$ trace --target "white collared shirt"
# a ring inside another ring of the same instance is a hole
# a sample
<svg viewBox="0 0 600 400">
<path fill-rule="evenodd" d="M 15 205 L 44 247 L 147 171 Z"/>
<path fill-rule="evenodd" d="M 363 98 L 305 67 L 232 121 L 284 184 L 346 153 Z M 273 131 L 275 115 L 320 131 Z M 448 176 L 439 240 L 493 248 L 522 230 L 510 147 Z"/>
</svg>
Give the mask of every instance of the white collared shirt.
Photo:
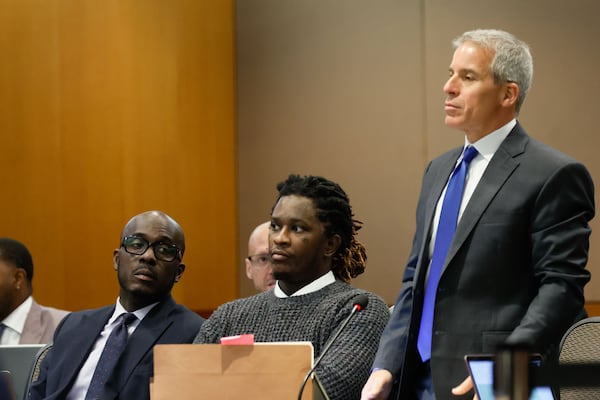
<svg viewBox="0 0 600 400">
<path fill-rule="evenodd" d="M 112 315 L 98 336 L 91 350 L 66 398 L 68 400 L 77 400 L 85 398 L 89 386 L 97 364 L 108 339 L 113 330 L 114 330 L 119 323 L 115 323 L 118 317 L 124 313 L 128 313 L 121 304 L 119 298 L 117 298 L 115 309 Z M 138 318 L 128 325 L 128 335 L 130 336 L 140 324 L 143 319 L 158 302 L 132 312 Z"/>
<path fill-rule="evenodd" d="M 0 340 L 0 345 L 15 345 L 19 344 L 25 323 L 33 302 L 32 296 L 30 296 L 1 322 L 6 326 Z"/>
<path fill-rule="evenodd" d="M 284 298 L 303 295 L 315 292 L 335 282 L 335 277 L 332 271 L 328 271 L 328 272 L 292 294 L 291 296 L 286 295 L 280 287 L 278 280 L 274 288 L 274 293 L 276 297 L 280 298 Z"/>
<path fill-rule="evenodd" d="M 461 218 L 463 213 L 481 178 L 495 153 L 505 139 L 516 124 L 516 118 L 512 120 L 500 128 L 478 140 L 477 142 L 470 144 L 465 136 L 465 146 L 472 145 L 478 152 L 477 156 L 473 159 L 469 165 L 465 180 L 465 184 L 457 221 L 457 225 Z M 438 201 L 433 222 L 431 239 L 429 245 L 429 256 L 431 257 L 436 239 L 442 204 L 448 184 L 448 181 Z M 462 161 L 462 154 L 457 161 L 456 166 Z"/>
</svg>

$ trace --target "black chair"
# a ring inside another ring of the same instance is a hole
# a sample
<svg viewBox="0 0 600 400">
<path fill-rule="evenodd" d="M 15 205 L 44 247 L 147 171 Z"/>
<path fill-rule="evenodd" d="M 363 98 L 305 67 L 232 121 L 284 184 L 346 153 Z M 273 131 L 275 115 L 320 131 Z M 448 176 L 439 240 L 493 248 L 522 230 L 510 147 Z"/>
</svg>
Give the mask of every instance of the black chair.
<svg viewBox="0 0 600 400">
<path fill-rule="evenodd" d="M 29 397 L 29 391 L 33 383 L 34 383 L 39 379 L 40 369 L 41 364 L 48 352 L 52 348 L 52 344 L 47 344 L 39 350 L 35 358 L 32 366 L 24 393 L 23 400 L 27 400 Z"/>
<path fill-rule="evenodd" d="M 559 365 L 580 364 L 600 364 L 600 317 L 589 317 L 576 323 L 568 329 L 561 340 L 559 356 Z M 581 400 L 600 399 L 600 387 L 564 387 L 560 389 L 560 400 Z"/>
<path fill-rule="evenodd" d="M 12 382 L 12 378 L 10 372 L 6 370 L 0 370 L 0 399 L 15 400 L 15 396 L 14 389 Z"/>
</svg>

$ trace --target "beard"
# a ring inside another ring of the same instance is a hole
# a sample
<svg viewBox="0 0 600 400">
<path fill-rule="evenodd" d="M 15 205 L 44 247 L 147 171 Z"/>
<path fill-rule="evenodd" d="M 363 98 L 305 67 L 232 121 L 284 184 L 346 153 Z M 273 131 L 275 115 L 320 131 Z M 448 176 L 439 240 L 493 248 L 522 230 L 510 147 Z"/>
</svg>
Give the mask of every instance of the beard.
<svg viewBox="0 0 600 400">
<path fill-rule="evenodd" d="M 292 276 L 289 272 L 285 271 L 277 271 L 273 270 L 273 276 L 275 280 L 288 281 L 292 278 Z"/>
</svg>

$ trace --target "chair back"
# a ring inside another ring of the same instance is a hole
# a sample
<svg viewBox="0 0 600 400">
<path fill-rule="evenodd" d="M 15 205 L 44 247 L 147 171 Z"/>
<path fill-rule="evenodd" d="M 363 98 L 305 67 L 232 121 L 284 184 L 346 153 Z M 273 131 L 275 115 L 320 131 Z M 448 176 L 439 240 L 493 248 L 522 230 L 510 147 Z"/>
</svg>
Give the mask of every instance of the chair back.
<svg viewBox="0 0 600 400">
<path fill-rule="evenodd" d="M 48 352 L 52 348 L 52 344 L 50 343 L 41 348 L 37 353 L 35 357 L 29 373 L 29 378 L 26 385 L 23 396 L 23 400 L 27 400 L 29 396 L 29 392 L 31 385 L 39 379 L 40 369 L 41 364 Z"/>
<path fill-rule="evenodd" d="M 582 364 L 591 363 L 596 364 L 600 363 L 600 317 L 588 317 L 576 323 L 567 330 L 563 337 L 560 345 L 559 360 L 559 364 Z M 560 389 L 560 400 L 581 400 L 600 399 L 600 387 L 564 387 Z"/>
<path fill-rule="evenodd" d="M 9 372 L 4 376 L 5 380 L 9 380 L 14 393 L 13 398 L 17 400 L 22 400 L 24 397 L 25 389 L 28 383 L 31 368 L 35 358 L 38 353 L 45 345 L 41 344 L 20 344 L 16 345 L 0 345 L 0 370 L 5 370 Z"/>
</svg>

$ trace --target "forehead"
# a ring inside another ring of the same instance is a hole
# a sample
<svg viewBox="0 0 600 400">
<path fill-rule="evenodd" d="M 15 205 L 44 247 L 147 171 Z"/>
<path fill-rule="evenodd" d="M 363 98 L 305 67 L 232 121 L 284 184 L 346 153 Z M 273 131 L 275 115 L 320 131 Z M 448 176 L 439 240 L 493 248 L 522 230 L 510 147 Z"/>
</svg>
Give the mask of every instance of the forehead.
<svg viewBox="0 0 600 400">
<path fill-rule="evenodd" d="M 284 196 L 279 199 L 274 208 L 272 214 L 272 218 L 286 220 L 284 219 L 310 221 L 317 220 L 316 209 L 312 199 L 306 197 L 294 195 L 287 196 Z"/>
<path fill-rule="evenodd" d="M 261 235 L 260 237 L 254 237 L 249 241 L 248 248 L 248 255 L 252 255 L 268 251 L 268 247 L 269 243 L 268 239 L 268 232 L 266 232 L 265 235 Z"/>
<path fill-rule="evenodd" d="M 450 67 L 450 69 L 454 71 L 467 70 L 482 73 L 486 73 L 490 71 L 491 64 L 494 54 L 493 50 L 486 49 L 472 42 L 466 42 L 462 44 L 455 50 Z"/>
<path fill-rule="evenodd" d="M 167 238 L 174 239 L 176 233 L 174 227 L 166 217 L 154 214 L 143 214 L 132 219 L 125 227 L 123 232 L 123 236 L 137 234 L 145 236 L 149 238 Z"/>
</svg>

